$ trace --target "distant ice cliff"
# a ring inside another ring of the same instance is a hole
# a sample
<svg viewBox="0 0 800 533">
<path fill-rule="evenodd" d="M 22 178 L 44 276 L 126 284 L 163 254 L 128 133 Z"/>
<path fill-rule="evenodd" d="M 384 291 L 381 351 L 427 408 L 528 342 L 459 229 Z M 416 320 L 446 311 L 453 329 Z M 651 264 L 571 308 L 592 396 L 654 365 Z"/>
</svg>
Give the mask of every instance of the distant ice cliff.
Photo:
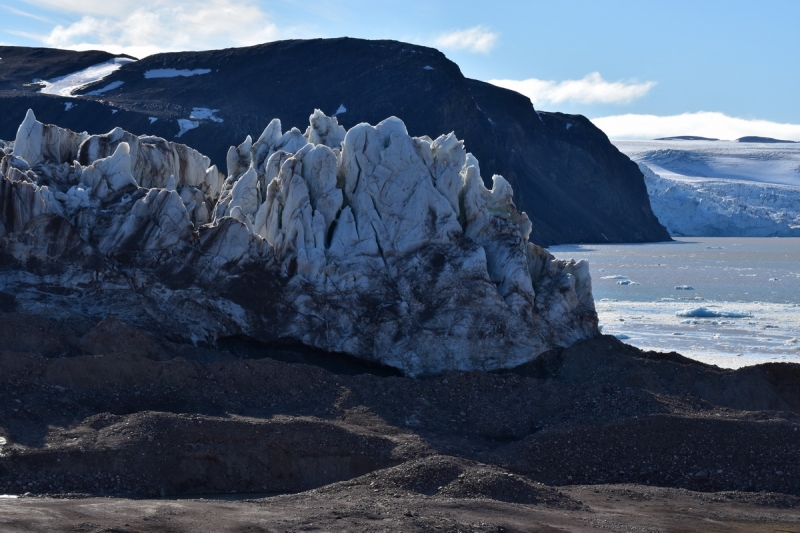
<svg viewBox="0 0 800 533">
<path fill-rule="evenodd" d="M 616 141 L 617 147 L 638 163 L 644 175 L 652 209 L 660 221 L 673 236 L 743 236 L 752 237 L 775 236 L 781 237 L 800 236 L 800 145 L 746 144 L 724 141 Z"/>
</svg>

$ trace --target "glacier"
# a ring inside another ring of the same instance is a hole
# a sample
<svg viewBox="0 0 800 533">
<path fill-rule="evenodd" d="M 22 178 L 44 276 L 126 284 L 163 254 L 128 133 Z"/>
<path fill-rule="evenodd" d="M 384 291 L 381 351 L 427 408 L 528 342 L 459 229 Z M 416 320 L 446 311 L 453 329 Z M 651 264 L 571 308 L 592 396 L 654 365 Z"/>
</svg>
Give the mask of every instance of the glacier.
<svg viewBox="0 0 800 533">
<path fill-rule="evenodd" d="M 401 120 L 391 117 L 374 126 L 364 123 L 347 130 L 317 109 L 309 118 L 308 129 L 283 131 L 279 119 L 272 120 L 255 142 L 250 136 L 227 152 L 227 173 L 220 172 L 207 157 L 186 146 L 150 136 L 136 136 L 117 128 L 104 135 L 89 135 L 38 122 L 30 110 L 13 142 L 3 143 L 0 164 L 0 290 L 14 295 L 17 310 L 56 317 L 76 314 L 97 319 L 111 315 L 175 341 L 214 345 L 220 338 L 239 335 L 267 342 L 290 339 L 318 348 L 396 367 L 411 377 L 454 370 L 488 370 L 518 366 L 551 349 L 599 335 L 587 261 L 559 260 L 528 240 L 532 227 L 527 215 L 515 208 L 511 186 L 500 176 L 494 176 L 491 191 L 484 186 L 478 162 L 452 133 L 435 138 L 410 136 Z"/>
<path fill-rule="evenodd" d="M 644 175 L 652 210 L 672 236 L 800 237 L 800 144 L 739 143 L 730 141 L 614 141 L 615 146 L 637 163 Z"/>
</svg>

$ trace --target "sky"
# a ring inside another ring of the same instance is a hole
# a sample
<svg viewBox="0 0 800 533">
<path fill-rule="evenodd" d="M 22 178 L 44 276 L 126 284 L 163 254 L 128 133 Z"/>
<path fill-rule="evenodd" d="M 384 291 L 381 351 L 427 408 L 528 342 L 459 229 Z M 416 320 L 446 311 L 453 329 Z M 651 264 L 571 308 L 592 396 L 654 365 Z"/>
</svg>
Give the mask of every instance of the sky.
<svg viewBox="0 0 800 533">
<path fill-rule="evenodd" d="M 0 44 L 78 49 L 101 49 L 140 57 L 164 51 L 200 50 L 252 45 L 281 39 L 349 36 L 370 39 L 393 39 L 436 47 L 458 64 L 465 76 L 486 81 L 524 93 L 539 110 L 584 114 L 614 139 L 642 139 L 681 135 L 695 135 L 726 139 L 755 135 L 800 140 L 800 0 L 661 0 L 465 1 L 363 0 L 0 0 Z"/>
</svg>

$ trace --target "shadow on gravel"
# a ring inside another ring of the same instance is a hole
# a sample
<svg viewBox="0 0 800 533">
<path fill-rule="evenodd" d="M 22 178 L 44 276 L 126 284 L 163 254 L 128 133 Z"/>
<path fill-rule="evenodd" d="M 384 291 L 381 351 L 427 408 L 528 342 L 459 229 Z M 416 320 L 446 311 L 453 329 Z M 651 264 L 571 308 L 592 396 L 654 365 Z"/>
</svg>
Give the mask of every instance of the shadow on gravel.
<svg viewBox="0 0 800 533">
<path fill-rule="evenodd" d="M 241 336 L 234 336 L 220 339 L 217 344 L 218 349 L 226 351 L 241 359 L 259 359 L 268 358 L 286 363 L 303 364 L 316 366 L 337 375 L 349 375 L 370 374 L 381 377 L 394 376 L 403 376 L 399 370 L 385 365 L 361 360 L 347 354 L 332 352 L 311 348 L 294 339 L 280 339 L 272 343 L 267 344 Z"/>
</svg>

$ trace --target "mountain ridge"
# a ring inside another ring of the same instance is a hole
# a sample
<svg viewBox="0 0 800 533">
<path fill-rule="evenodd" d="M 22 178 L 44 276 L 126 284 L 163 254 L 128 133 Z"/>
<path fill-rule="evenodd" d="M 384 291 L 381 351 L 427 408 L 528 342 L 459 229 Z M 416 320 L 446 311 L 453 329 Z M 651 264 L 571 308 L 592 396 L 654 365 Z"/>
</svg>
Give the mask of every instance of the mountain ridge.
<svg viewBox="0 0 800 533">
<path fill-rule="evenodd" d="M 465 78 L 456 64 L 434 49 L 392 41 L 371 41 L 343 38 L 272 42 L 247 48 L 158 54 L 126 65 L 104 79 L 77 92 L 85 94 L 122 81 L 119 87 L 99 95 L 68 98 L 43 95 L 34 87 L 0 92 L 0 138 L 10 138 L 29 107 L 44 121 L 99 135 L 117 126 L 133 133 L 154 135 L 174 140 L 181 130 L 179 120 L 198 125 L 182 134 L 179 140 L 208 155 L 219 166 L 226 159 L 222 146 L 236 144 L 247 135 L 257 135 L 268 121 L 278 117 L 286 126 L 303 126 L 311 112 L 318 108 L 329 114 L 345 108 L 337 117 L 346 128 L 362 122 L 376 123 L 389 116 L 398 116 L 407 124 L 410 135 L 434 137 L 454 131 L 483 164 L 482 176 L 487 187 L 493 174 L 503 175 L 515 189 L 515 201 L 533 220 L 532 240 L 543 245 L 572 242 L 637 242 L 666 240 L 670 237 L 651 211 L 643 178 L 637 167 L 613 147 L 604 134 L 583 117 L 537 112 L 525 96 L 478 81 Z M 144 72 L 157 69 L 210 70 L 204 74 L 189 77 L 145 78 Z M 214 118 L 191 119 L 196 107 L 204 111 L 216 110 Z"/>
</svg>

